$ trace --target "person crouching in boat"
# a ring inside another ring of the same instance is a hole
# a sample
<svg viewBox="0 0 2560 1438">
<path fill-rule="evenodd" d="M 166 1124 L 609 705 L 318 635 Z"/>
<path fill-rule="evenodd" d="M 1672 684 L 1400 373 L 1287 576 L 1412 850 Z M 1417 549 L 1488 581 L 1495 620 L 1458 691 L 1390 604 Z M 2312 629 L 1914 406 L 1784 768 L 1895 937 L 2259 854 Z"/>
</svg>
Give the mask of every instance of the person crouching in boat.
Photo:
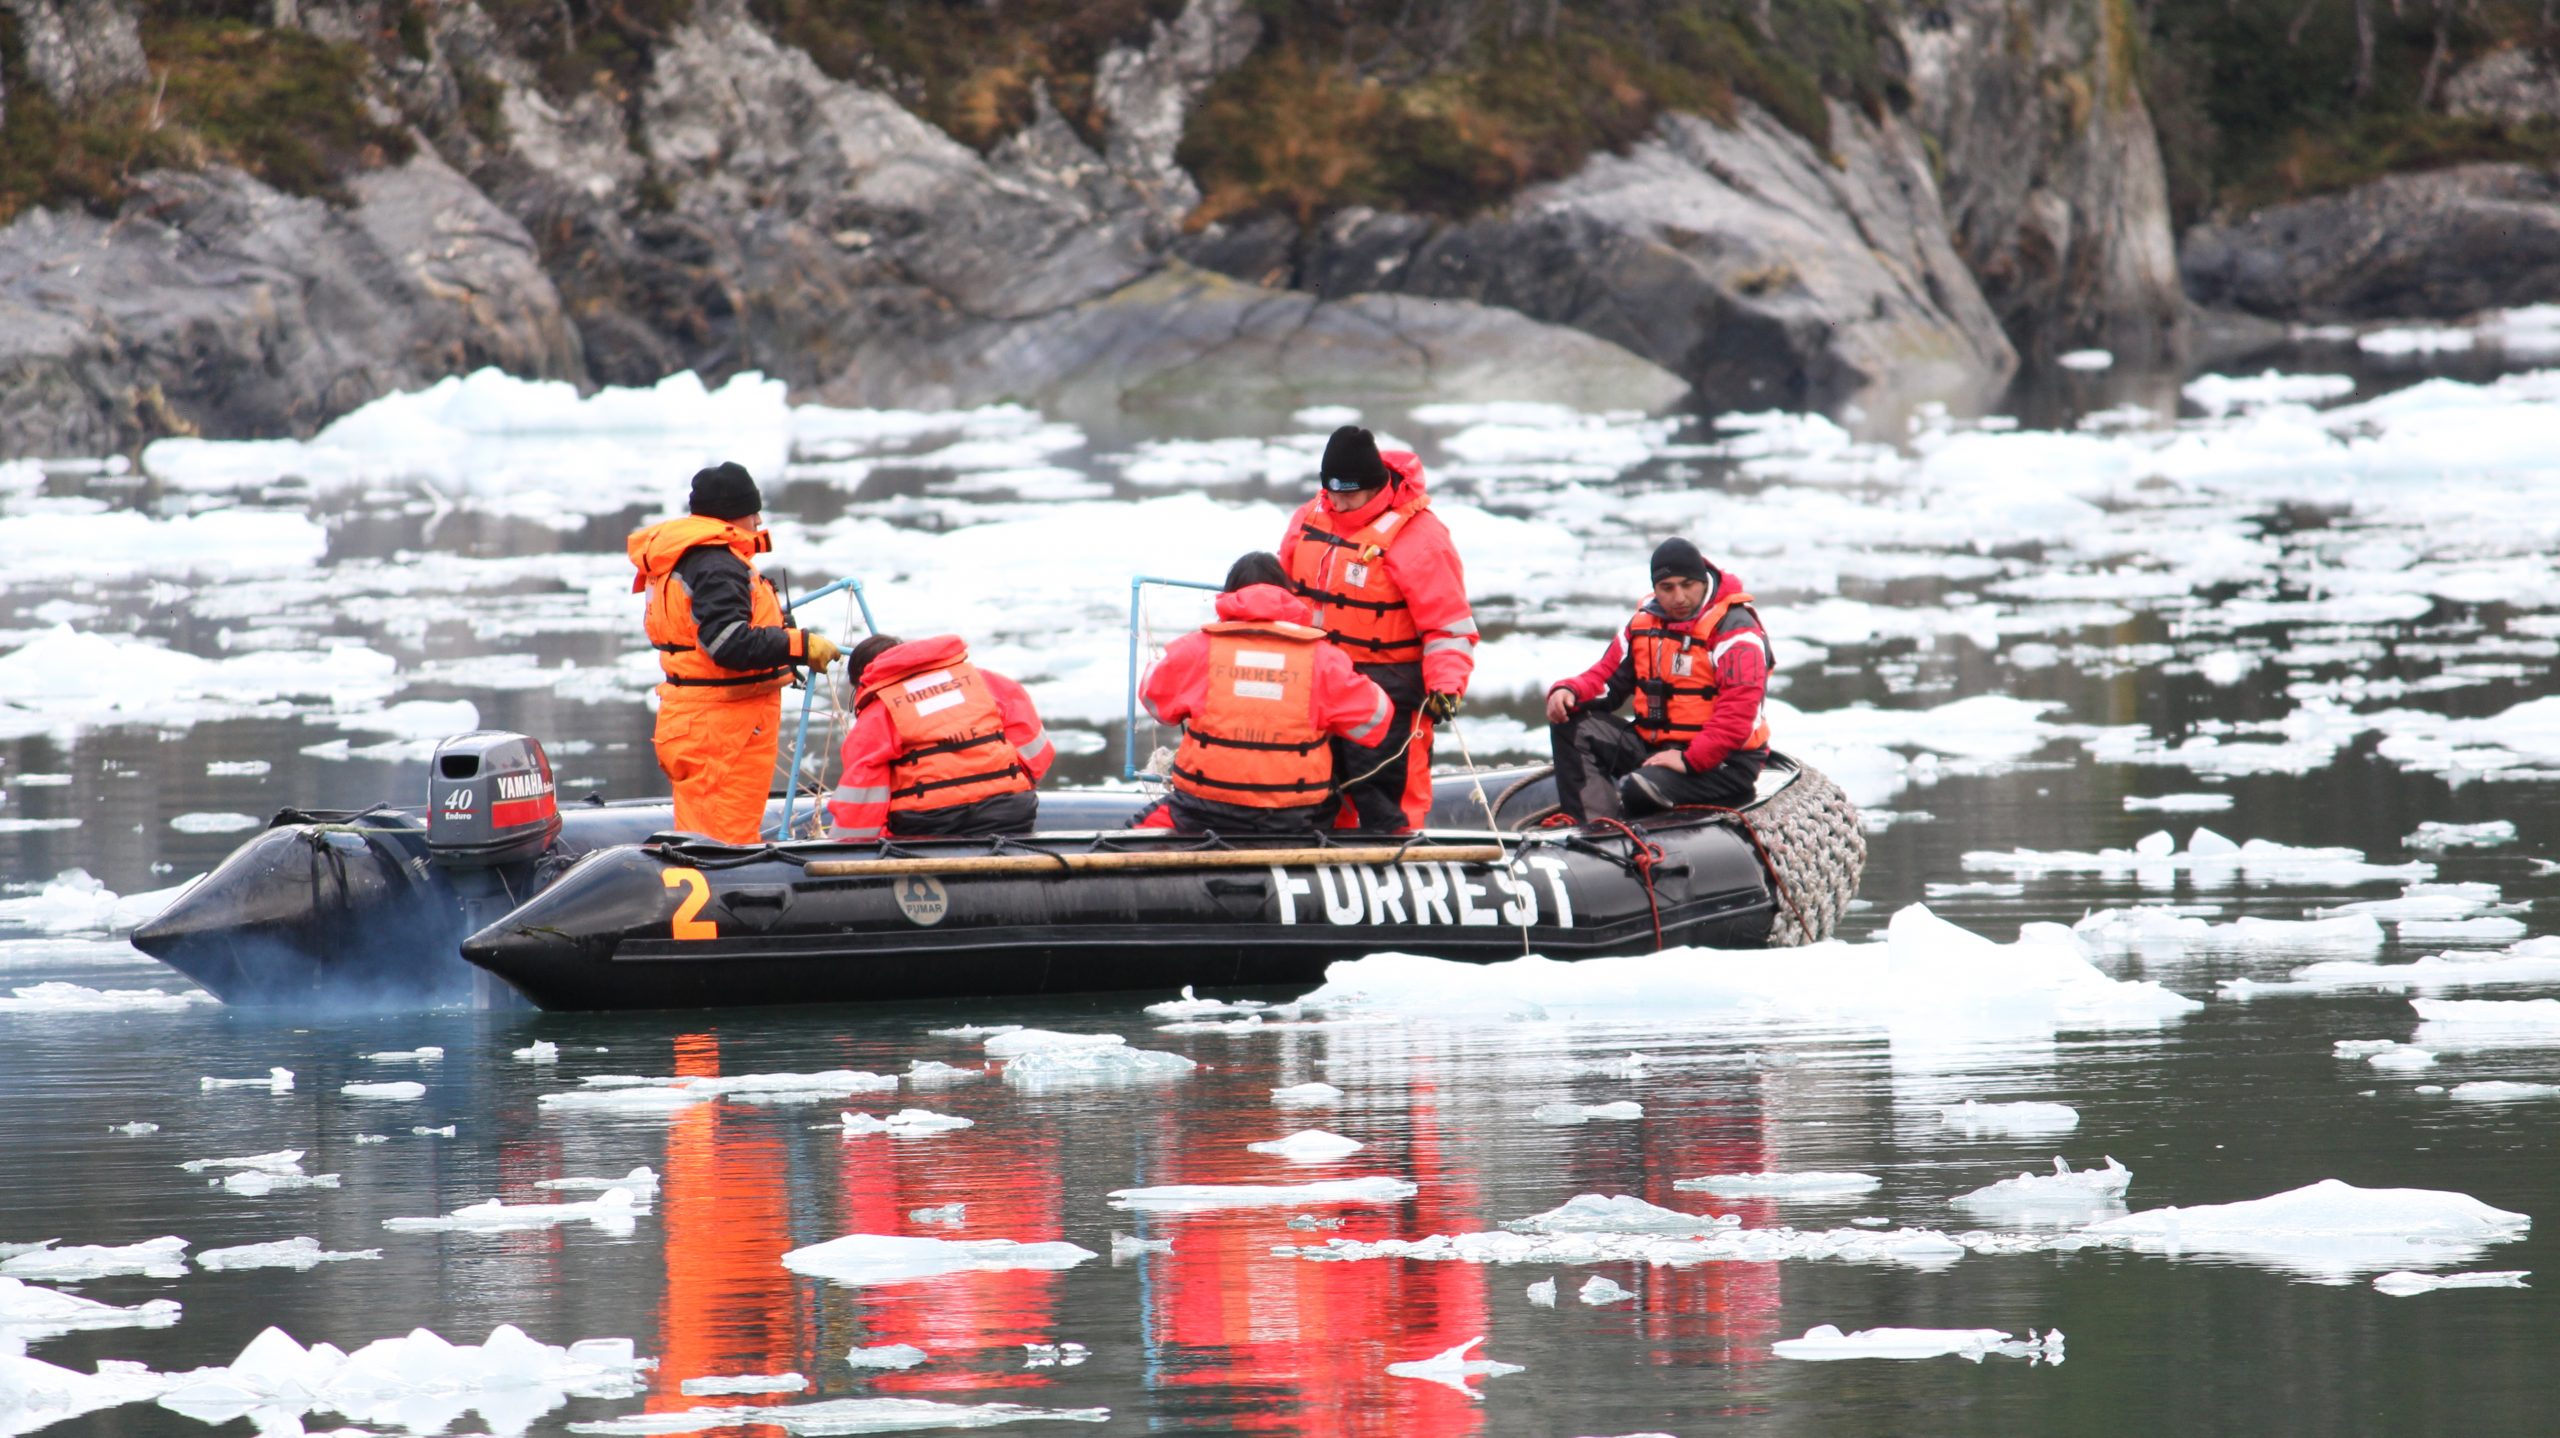
<svg viewBox="0 0 2560 1438">
<path fill-rule="evenodd" d="M 1338 805 L 1335 737 L 1356 753 L 1378 748 L 1397 711 L 1388 694 L 1312 624 L 1312 608 L 1290 590 L 1287 572 L 1274 554 L 1256 552 L 1233 564 L 1215 604 L 1216 621 L 1174 642 L 1143 679 L 1140 700 L 1158 723 L 1183 725 L 1186 734 L 1172 764 L 1165 815 L 1150 815 L 1140 826 L 1161 828 L 1166 816 L 1178 832 L 1214 831 L 1225 835 L 1310 833 L 1328 824 Z"/>
<path fill-rule="evenodd" d="M 1381 452 L 1369 430 L 1344 425 L 1330 436 L 1319 465 L 1320 492 L 1291 517 L 1277 553 L 1298 593 L 1317 604 L 1314 623 L 1391 697 L 1396 709 L 1389 729 L 1368 750 L 1345 745 L 1338 760 L 1348 779 L 1342 790 L 1363 830 L 1420 828 L 1431 809 L 1433 726 L 1455 717 L 1471 676 L 1478 629 L 1467 598 L 1462 566 L 1446 527 L 1430 511 L 1419 458 L 1406 451 Z"/>
<path fill-rule="evenodd" d="M 1030 833 L 1037 825 L 1036 785 L 1054 763 L 1055 750 L 1025 689 L 1011 678 L 974 666 L 958 636 L 946 636 L 910 642 L 878 634 L 857 643 L 848 660 L 847 686 L 854 694 L 855 719 L 841 750 L 841 778 L 829 804 L 833 839 L 863 842 L 887 837 L 980 836 Z"/>
<path fill-rule="evenodd" d="M 663 665 L 654 738 L 657 759 L 673 786 L 675 829 L 735 845 L 758 842 L 778 751 L 780 694 L 799 664 L 823 672 L 838 656 L 838 647 L 822 635 L 787 625 L 775 587 L 757 571 L 755 556 L 771 549 L 761 524 L 761 495 L 749 472 L 732 461 L 697 471 L 691 482 L 687 516 L 640 529 L 627 539 L 627 553 L 637 571 L 632 590 L 648 594 L 643 626 Z"/>
<path fill-rule="evenodd" d="M 1738 807 L 1752 799 L 1771 739 L 1763 710 L 1771 658 L 1766 633 L 1739 579 L 1710 565 L 1691 542 L 1677 537 L 1663 541 L 1652 555 L 1653 597 L 1638 610 L 1591 669 L 1551 686 L 1546 704 L 1557 789 L 1564 811 L 1578 824 L 1693 805 Z M 1632 698 L 1631 723 L 1609 713 Z"/>
</svg>

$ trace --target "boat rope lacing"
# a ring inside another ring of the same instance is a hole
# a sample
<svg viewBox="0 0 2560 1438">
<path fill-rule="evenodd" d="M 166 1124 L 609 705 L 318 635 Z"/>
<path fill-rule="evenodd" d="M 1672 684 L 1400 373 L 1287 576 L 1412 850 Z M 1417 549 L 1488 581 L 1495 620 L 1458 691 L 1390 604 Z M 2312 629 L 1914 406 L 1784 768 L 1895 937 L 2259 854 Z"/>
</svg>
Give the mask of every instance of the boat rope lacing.
<svg viewBox="0 0 2560 1438">
<path fill-rule="evenodd" d="M 1664 851 L 1625 821 L 1608 817 L 1594 817 L 1587 827 L 1615 829 L 1626 837 L 1630 846 L 1628 864 L 1643 884 L 1653 927 L 1655 949 L 1658 953 L 1663 947 L 1663 932 L 1653 874 L 1655 868 L 1663 859 Z"/>
</svg>

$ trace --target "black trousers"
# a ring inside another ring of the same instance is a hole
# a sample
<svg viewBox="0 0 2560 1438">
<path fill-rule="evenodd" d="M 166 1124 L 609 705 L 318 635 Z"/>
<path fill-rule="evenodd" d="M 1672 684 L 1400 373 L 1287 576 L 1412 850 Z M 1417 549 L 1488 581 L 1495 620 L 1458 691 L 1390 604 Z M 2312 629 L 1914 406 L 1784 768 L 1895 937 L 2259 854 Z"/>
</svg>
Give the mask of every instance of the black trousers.
<svg viewBox="0 0 2560 1438">
<path fill-rule="evenodd" d="M 1715 768 L 1702 774 L 1643 765 L 1656 750 L 1625 721 L 1611 715 L 1577 708 L 1562 725 L 1549 726 L 1558 795 L 1565 812 L 1578 823 L 1654 813 L 1690 804 L 1738 808 L 1754 797 L 1757 779 L 1768 757 L 1765 749 L 1737 750 Z"/>
<path fill-rule="evenodd" d="M 1432 747 L 1426 738 L 1417 737 L 1408 742 L 1423 695 L 1420 663 L 1380 665 L 1354 665 L 1358 672 L 1378 683 L 1393 707 L 1386 731 L 1377 746 L 1360 746 L 1339 738 L 1332 741 L 1336 774 L 1342 797 L 1352 802 L 1360 829 L 1395 832 L 1415 827 L 1402 807 L 1417 764 L 1422 768 L 1426 790 Z"/>
<path fill-rule="evenodd" d="M 1171 791 L 1166 800 L 1176 833 L 1214 832 L 1226 836 L 1311 834 L 1328 825 L 1337 805 L 1331 798 L 1312 806 L 1264 809 L 1203 799 L 1178 791 Z"/>
<path fill-rule="evenodd" d="M 889 837 L 976 837 L 1033 833 L 1037 819 L 1037 793 L 1026 791 L 928 810 L 895 812 L 889 818 L 887 826 Z"/>
</svg>

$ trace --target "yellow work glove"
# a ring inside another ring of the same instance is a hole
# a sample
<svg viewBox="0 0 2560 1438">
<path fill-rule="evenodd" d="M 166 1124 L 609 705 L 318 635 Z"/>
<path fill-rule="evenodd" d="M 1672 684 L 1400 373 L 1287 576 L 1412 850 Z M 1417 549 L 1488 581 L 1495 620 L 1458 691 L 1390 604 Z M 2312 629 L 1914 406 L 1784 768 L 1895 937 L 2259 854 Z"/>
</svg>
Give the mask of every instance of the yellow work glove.
<svg viewBox="0 0 2560 1438">
<path fill-rule="evenodd" d="M 805 659 L 809 667 L 815 671 L 824 672 L 840 657 L 841 651 L 838 645 L 824 636 L 814 632 L 804 632 Z"/>
</svg>

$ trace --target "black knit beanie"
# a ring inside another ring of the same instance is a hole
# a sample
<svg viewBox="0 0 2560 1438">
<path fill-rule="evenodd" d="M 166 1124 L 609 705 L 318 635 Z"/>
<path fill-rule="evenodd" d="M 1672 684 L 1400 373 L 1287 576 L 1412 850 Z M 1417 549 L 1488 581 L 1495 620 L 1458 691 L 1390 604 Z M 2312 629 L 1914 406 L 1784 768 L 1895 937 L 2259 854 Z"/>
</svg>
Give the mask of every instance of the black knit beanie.
<svg viewBox="0 0 2560 1438">
<path fill-rule="evenodd" d="M 1653 552 L 1650 565 L 1652 582 L 1658 583 L 1666 578 L 1681 577 L 1708 583 L 1713 570 L 1696 546 L 1684 538 L 1672 537 L 1661 542 Z"/>
<path fill-rule="evenodd" d="M 844 684 L 849 692 L 859 693 L 864 672 L 883 653 L 905 642 L 897 636 L 874 634 L 864 638 L 853 647 L 846 659 L 844 667 Z"/>
<path fill-rule="evenodd" d="M 732 460 L 699 470 L 693 477 L 688 508 L 694 515 L 734 521 L 759 512 L 763 508 L 759 488 L 747 470 Z"/>
<path fill-rule="evenodd" d="M 1291 580 L 1278 558 L 1270 552 L 1257 551 L 1240 556 L 1229 569 L 1222 590 L 1229 594 L 1254 585 L 1274 585 L 1286 588 L 1290 586 Z"/>
<path fill-rule="evenodd" d="M 1373 434 L 1367 429 L 1346 425 L 1337 429 L 1329 438 L 1320 464 L 1319 477 L 1322 488 L 1338 492 L 1372 489 L 1388 485 L 1393 477 L 1380 455 Z"/>
</svg>

